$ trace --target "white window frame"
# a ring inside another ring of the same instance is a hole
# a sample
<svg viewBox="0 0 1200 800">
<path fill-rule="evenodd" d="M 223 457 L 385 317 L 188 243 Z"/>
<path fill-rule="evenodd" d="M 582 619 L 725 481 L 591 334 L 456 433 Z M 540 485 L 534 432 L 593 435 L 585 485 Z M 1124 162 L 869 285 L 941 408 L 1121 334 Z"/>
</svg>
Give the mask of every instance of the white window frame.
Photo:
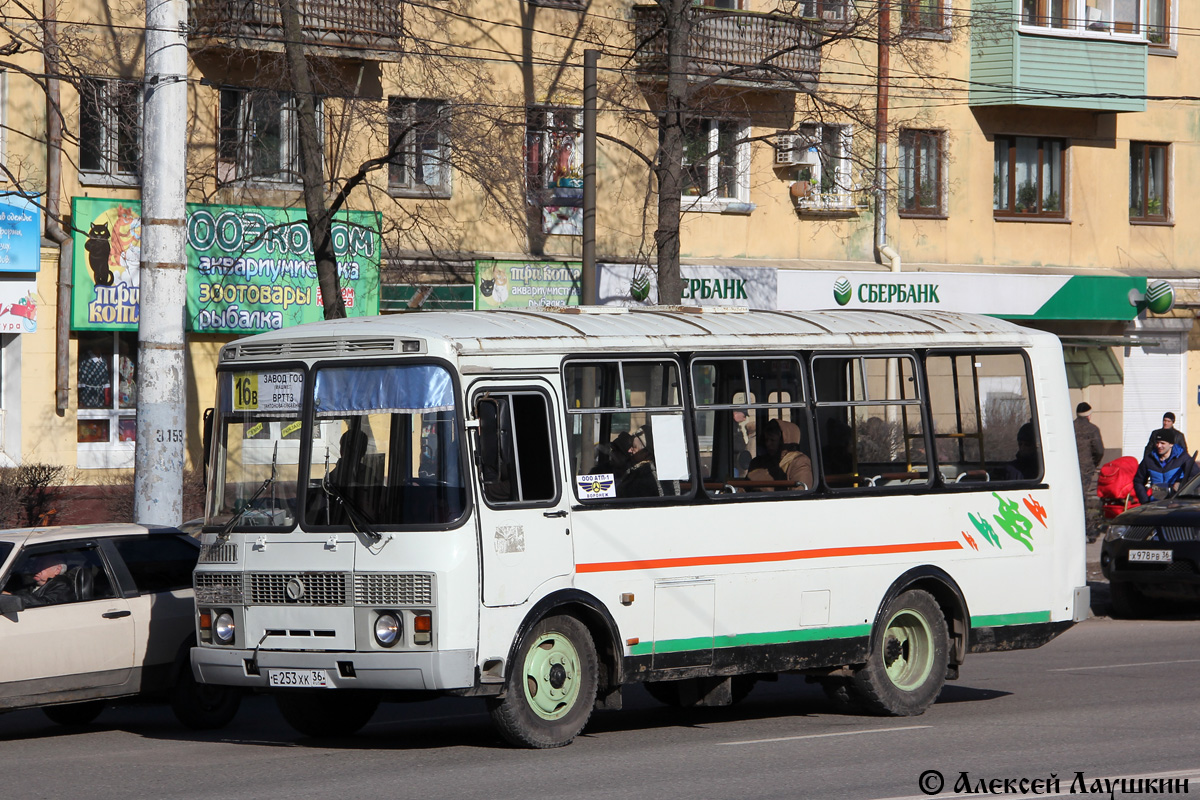
<svg viewBox="0 0 1200 800">
<path fill-rule="evenodd" d="M 750 161 L 751 150 L 750 146 L 751 126 L 749 120 L 717 117 L 692 117 L 690 124 L 700 123 L 707 126 L 709 167 L 706 176 L 706 193 L 697 196 L 682 195 L 682 211 L 722 213 L 740 209 L 749 203 Z M 722 123 L 736 125 L 734 152 L 735 192 L 733 196 L 720 196 L 715 194 L 720 184 L 719 170 L 720 164 L 719 142 L 720 127 Z"/>
<path fill-rule="evenodd" d="M 858 187 L 853 183 L 852 169 L 853 125 L 837 123 L 822 123 L 813 121 L 802 123 L 795 128 L 798 134 L 796 149 L 802 153 L 800 168 L 809 170 L 811 188 L 808 194 L 797 198 L 797 207 L 803 210 L 847 211 L 857 208 L 854 194 Z M 833 143 L 829 143 L 830 137 L 835 137 Z"/>
<path fill-rule="evenodd" d="M 83 166 L 84 111 L 86 103 L 84 92 L 79 93 L 79 124 L 80 148 L 78 173 L 80 182 L 85 185 L 136 186 L 141 183 L 140 167 L 144 154 L 144 100 L 140 82 L 124 79 L 89 77 L 84 79 L 85 84 L 94 85 L 101 94 L 98 124 L 103 131 L 100 146 L 100 164 L 98 168 Z M 118 153 L 121 122 L 119 115 L 125 111 L 124 99 L 114 96 L 117 89 L 122 86 L 135 90 L 137 101 L 137 168 L 131 172 L 119 170 Z"/>
<path fill-rule="evenodd" d="M 1134 42 L 1147 42 L 1148 0 L 1066 0 L 1065 27 L 1029 23 L 1025 21 L 1024 0 L 1018 7 L 1018 29 L 1021 33 L 1114 40 Z M 1134 1 L 1137 5 L 1136 30 L 1129 32 L 1118 31 L 1115 22 L 1116 5 Z M 1169 27 L 1175 18 L 1174 0 L 1164 0 L 1172 6 L 1169 10 L 1172 15 L 1168 20 Z M 1042 0 L 1048 4 L 1052 0 Z"/>
<path fill-rule="evenodd" d="M 238 183 L 293 187 L 298 188 L 302 185 L 302 171 L 298 114 L 295 98 L 291 92 L 255 87 L 226 87 L 220 89 L 218 119 L 217 179 L 224 184 Z M 272 173 L 255 173 L 253 162 L 253 153 L 255 100 L 273 98 L 279 102 L 279 125 L 281 133 L 278 155 L 281 167 Z M 227 96 L 231 97 L 236 94 L 239 98 L 235 118 L 227 121 L 225 104 Z M 323 111 L 320 98 L 315 98 L 317 117 L 318 136 L 324 141 Z M 233 141 L 227 143 L 226 137 L 233 134 Z"/>
<path fill-rule="evenodd" d="M 76 442 L 77 452 L 77 469 L 133 468 L 136 441 L 120 441 L 120 418 L 133 418 L 136 432 L 136 408 L 120 408 L 119 396 L 120 384 L 119 340 L 121 332 L 111 330 L 111 349 L 108 353 L 110 386 L 113 399 L 107 408 L 78 408 L 79 386 L 75 388 L 76 411 L 77 421 L 90 420 L 109 420 L 109 438 L 107 442 Z M 85 357 L 85 353 L 77 352 L 75 369 L 73 373 L 77 381 L 79 359 Z M 135 333 L 131 338 L 131 347 L 138 347 Z M 90 331 L 86 334 L 106 333 Z"/>
<path fill-rule="evenodd" d="M 450 197 L 452 192 L 451 180 L 450 145 L 448 130 L 450 108 L 446 100 L 392 96 L 388 98 L 388 137 L 390 146 L 393 135 L 392 124 L 399 124 L 408 128 L 402 135 L 402 142 L 394 158 L 401 163 L 389 164 L 388 179 L 389 193 L 398 196 Z M 424 163 L 422 171 L 427 177 L 431 166 L 439 173 L 437 182 L 431 183 L 419 180 L 416 171 L 416 140 L 427 132 L 436 137 L 437 147 L 436 154 L 428 150 L 419 151 L 424 160 L 434 163 Z M 404 172 L 402 180 L 393 180 L 393 167 Z M 416 129 L 428 121 L 432 123 L 423 130 Z"/>
</svg>

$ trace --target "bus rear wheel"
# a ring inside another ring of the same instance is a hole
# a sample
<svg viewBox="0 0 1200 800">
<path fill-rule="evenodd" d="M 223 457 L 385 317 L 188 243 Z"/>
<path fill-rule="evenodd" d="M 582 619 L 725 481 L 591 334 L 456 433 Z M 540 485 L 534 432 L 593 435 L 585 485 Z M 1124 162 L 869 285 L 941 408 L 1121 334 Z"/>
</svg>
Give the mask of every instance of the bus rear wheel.
<svg viewBox="0 0 1200 800">
<path fill-rule="evenodd" d="M 562 615 L 546 617 L 533 626 L 522 639 L 511 668 L 504 697 L 489 700 L 489 711 L 495 727 L 506 741 L 516 746 L 540 749 L 563 746 L 570 743 L 583 729 L 590 717 L 595 701 L 598 682 L 598 663 L 594 644 L 586 627 L 574 617 Z"/>
<path fill-rule="evenodd" d="M 291 727 L 301 734 L 314 738 L 339 738 L 351 736 L 360 730 L 372 717 L 379 704 L 378 696 L 371 692 L 348 690 L 324 690 L 311 692 L 305 691 L 290 691 L 276 694 L 277 705 L 283 717 Z"/>
<path fill-rule="evenodd" d="M 872 637 L 872 648 L 865 665 L 857 670 L 852 680 L 854 699 L 862 703 L 869 712 L 890 716 L 907 716 L 920 715 L 935 702 L 944 684 L 947 669 L 949 646 L 946 623 L 940 607 L 930 594 L 921 590 L 909 590 L 899 595 L 888 603 Z"/>
</svg>

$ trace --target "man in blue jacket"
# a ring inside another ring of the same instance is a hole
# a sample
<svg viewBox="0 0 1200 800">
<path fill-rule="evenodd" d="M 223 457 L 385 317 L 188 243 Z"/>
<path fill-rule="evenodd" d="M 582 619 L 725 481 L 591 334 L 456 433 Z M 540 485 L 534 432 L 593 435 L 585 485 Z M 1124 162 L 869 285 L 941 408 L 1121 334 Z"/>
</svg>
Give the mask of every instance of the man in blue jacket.
<svg viewBox="0 0 1200 800">
<path fill-rule="evenodd" d="M 1154 500 L 1164 499 L 1169 493 L 1178 489 L 1180 485 L 1197 474 L 1197 466 L 1195 462 L 1180 445 L 1176 443 L 1169 433 L 1160 430 L 1154 433 L 1154 451 L 1143 459 L 1134 476 L 1134 489 L 1140 503 L 1145 504 Z M 1151 485 L 1152 495 L 1145 489 L 1148 481 Z"/>
</svg>

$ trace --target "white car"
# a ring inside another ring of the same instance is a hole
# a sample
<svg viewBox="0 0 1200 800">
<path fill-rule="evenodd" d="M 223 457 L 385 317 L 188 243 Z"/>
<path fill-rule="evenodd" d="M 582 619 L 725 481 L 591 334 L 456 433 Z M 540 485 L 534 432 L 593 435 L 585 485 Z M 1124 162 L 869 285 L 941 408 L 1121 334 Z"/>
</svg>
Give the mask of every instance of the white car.
<svg viewBox="0 0 1200 800">
<path fill-rule="evenodd" d="M 241 697 L 239 690 L 196 683 L 188 659 L 195 640 L 195 611 L 191 576 L 199 554 L 199 542 L 175 529 L 152 529 L 128 523 L 0 530 L 0 711 L 39 706 L 54 723 L 83 725 L 94 720 L 112 698 L 138 696 L 168 699 L 179 721 L 194 729 L 211 729 L 225 726 L 237 712 Z"/>
</svg>

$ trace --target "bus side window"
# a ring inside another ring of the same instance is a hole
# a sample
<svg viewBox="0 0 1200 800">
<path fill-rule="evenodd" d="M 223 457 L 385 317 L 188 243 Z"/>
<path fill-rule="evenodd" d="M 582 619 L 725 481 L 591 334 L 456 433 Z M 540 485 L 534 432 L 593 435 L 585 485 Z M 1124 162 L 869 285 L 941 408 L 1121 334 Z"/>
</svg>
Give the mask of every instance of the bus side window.
<svg viewBox="0 0 1200 800">
<path fill-rule="evenodd" d="M 946 484 L 985 483 L 993 481 L 1037 481 L 1042 473 L 1038 432 L 1034 424 L 1027 363 L 1021 353 L 974 353 L 930 354 L 925 360 L 939 469 Z"/>
<path fill-rule="evenodd" d="M 825 483 L 831 489 L 871 490 L 885 488 L 928 486 L 932 483 L 925 434 L 924 412 L 914 358 L 907 355 L 875 356 L 822 355 L 814 357 L 812 364 L 822 467 Z"/>
<path fill-rule="evenodd" d="M 499 394 L 493 393 L 476 401 L 476 413 L 480 421 L 479 466 L 485 499 L 489 504 L 540 503 L 556 501 L 558 495 L 549 404 L 544 395 L 536 391 L 518 392 Z"/>
</svg>

